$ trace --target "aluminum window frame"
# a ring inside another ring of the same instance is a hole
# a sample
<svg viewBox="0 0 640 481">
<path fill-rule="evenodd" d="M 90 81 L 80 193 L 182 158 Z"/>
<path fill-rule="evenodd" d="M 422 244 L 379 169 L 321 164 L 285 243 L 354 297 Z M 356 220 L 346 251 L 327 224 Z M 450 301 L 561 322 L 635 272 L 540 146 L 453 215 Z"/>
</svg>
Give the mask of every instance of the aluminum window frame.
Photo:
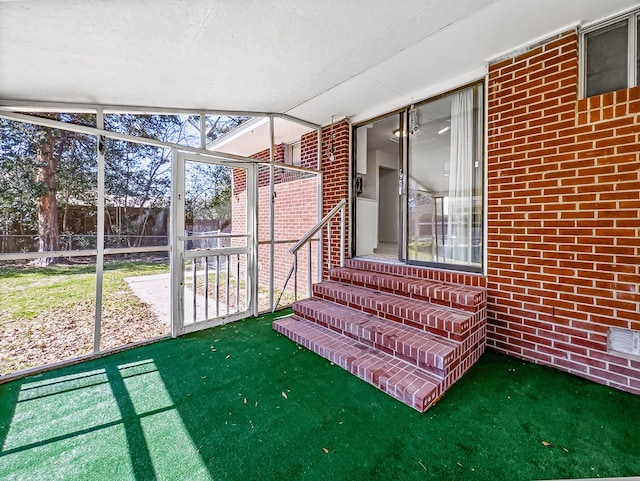
<svg viewBox="0 0 640 481">
<path fill-rule="evenodd" d="M 405 212 L 405 224 L 406 228 L 404 244 L 406 252 L 405 261 L 406 265 L 418 266 L 452 272 L 486 275 L 488 259 L 488 172 L 487 152 L 485 146 L 488 140 L 487 129 L 488 123 L 488 79 L 485 77 L 423 100 L 414 104 L 415 107 L 419 107 L 470 88 L 474 88 L 474 108 L 481 112 L 474 112 L 474 149 L 475 161 L 481 162 L 482 169 L 479 189 L 483 192 L 480 197 L 482 212 L 481 216 L 482 226 L 482 250 L 480 266 L 444 262 L 422 261 L 408 259 L 408 238 L 409 212 Z M 406 146 L 407 164 L 405 170 L 405 192 L 408 197 L 410 172 L 409 157 L 410 139 L 407 135 Z"/>
<path fill-rule="evenodd" d="M 579 66 L 578 99 L 590 98 L 586 96 L 587 88 L 587 66 L 586 62 L 587 44 L 587 36 L 592 33 L 606 29 L 626 20 L 628 24 L 627 29 L 628 38 L 627 43 L 627 89 L 637 86 L 639 81 L 637 73 L 638 69 L 637 63 L 640 55 L 637 44 L 638 36 L 638 30 L 637 26 L 640 19 L 640 8 L 634 6 L 634 9 L 620 13 L 602 20 L 586 24 L 579 29 Z M 614 91 L 612 90 L 597 95 L 601 95 Z"/>
<path fill-rule="evenodd" d="M 430 268 L 445 272 L 486 276 L 488 267 L 488 164 L 487 160 L 488 152 L 488 137 L 487 133 L 488 119 L 488 91 L 489 79 L 488 74 L 462 84 L 457 84 L 452 88 L 402 107 L 370 118 L 365 119 L 351 125 L 350 138 L 356 140 L 350 145 L 349 180 L 350 220 L 349 224 L 353 229 L 348 243 L 350 255 L 356 258 L 356 242 L 357 238 L 356 223 L 357 210 L 355 207 L 357 195 L 355 186 L 356 180 L 357 146 L 357 129 L 371 123 L 388 118 L 394 115 L 400 115 L 399 127 L 402 132 L 409 123 L 408 114 L 411 107 L 418 107 L 468 88 L 473 87 L 478 89 L 479 102 L 475 107 L 483 111 L 473 118 L 482 124 L 477 130 L 478 138 L 475 147 L 477 157 L 482 163 L 481 195 L 482 209 L 482 253 L 480 266 L 470 266 L 445 263 L 414 261 L 408 261 L 408 210 L 407 205 L 409 164 L 409 135 L 401 136 L 399 144 L 400 154 L 400 167 L 402 178 L 400 190 L 402 196 L 401 205 L 399 237 L 398 241 L 401 254 L 398 259 L 403 265 Z"/>
</svg>

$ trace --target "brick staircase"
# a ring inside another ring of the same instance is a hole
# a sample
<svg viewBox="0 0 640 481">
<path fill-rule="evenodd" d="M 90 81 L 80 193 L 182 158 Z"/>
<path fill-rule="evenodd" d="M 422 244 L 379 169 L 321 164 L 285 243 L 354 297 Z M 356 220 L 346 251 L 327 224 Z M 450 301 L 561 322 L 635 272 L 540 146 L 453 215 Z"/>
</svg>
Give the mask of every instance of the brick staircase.
<svg viewBox="0 0 640 481">
<path fill-rule="evenodd" d="M 272 328 L 419 411 L 423 412 L 435 403 L 453 383 L 459 379 L 484 351 L 486 343 L 486 293 L 483 289 L 428 279 L 425 274 L 433 271 L 400 265 L 386 264 L 355 259 L 347 260 L 344 267 L 330 270 L 330 279 L 313 286 L 314 297 L 294 303 L 294 316 L 275 321 Z"/>
</svg>

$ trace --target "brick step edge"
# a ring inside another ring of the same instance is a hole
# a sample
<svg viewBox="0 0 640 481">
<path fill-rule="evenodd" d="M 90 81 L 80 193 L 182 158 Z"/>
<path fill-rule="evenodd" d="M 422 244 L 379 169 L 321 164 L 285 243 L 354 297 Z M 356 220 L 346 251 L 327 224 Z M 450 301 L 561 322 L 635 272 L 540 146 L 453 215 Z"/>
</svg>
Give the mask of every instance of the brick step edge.
<svg viewBox="0 0 640 481">
<path fill-rule="evenodd" d="M 354 339 L 362 343 L 408 362 L 438 376 L 444 377 L 457 366 L 462 351 L 460 343 L 443 338 L 416 328 L 395 322 L 382 319 L 376 316 L 320 299 L 312 298 L 296 302 L 293 307 L 296 315 Z"/>
<path fill-rule="evenodd" d="M 274 321 L 273 329 L 299 344 L 339 366 L 398 400 L 420 412 L 424 412 L 439 399 L 441 380 L 404 361 L 376 350 L 345 336 L 294 315 L 290 317 Z"/>
<path fill-rule="evenodd" d="M 401 295 L 407 297 L 423 300 L 433 303 L 470 312 L 476 312 L 486 301 L 486 291 L 477 288 L 473 288 L 437 281 L 397 275 L 397 274 L 381 272 L 370 270 L 364 270 L 347 267 L 339 267 L 331 270 L 330 276 L 332 280 Z"/>
<path fill-rule="evenodd" d="M 398 322 L 439 336 L 457 341 L 461 341 L 465 339 L 472 327 L 479 319 L 479 313 L 472 314 L 468 312 L 431 304 L 421 300 L 409 298 L 352 285 L 333 281 L 324 281 L 313 286 L 314 296 L 352 308 L 392 321 Z"/>
<path fill-rule="evenodd" d="M 485 291 L 486 280 L 484 275 L 480 273 L 447 271 L 440 269 L 402 263 L 393 263 L 376 260 L 360 258 L 356 257 L 357 258 L 345 259 L 344 266 L 356 269 L 397 275 L 403 277 L 408 277 L 446 283 Z"/>
</svg>

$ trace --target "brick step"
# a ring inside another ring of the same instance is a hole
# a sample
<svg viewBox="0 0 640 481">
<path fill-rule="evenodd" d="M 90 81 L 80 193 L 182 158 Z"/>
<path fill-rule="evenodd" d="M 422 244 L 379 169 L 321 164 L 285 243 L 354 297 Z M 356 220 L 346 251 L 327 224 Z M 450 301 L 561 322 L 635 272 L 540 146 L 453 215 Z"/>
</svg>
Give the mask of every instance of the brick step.
<svg viewBox="0 0 640 481">
<path fill-rule="evenodd" d="M 423 412 L 437 401 L 440 395 L 441 380 L 413 365 L 367 346 L 353 339 L 337 333 L 312 322 L 294 315 L 274 322 L 273 329 L 336 364 L 398 400 L 419 411 Z"/>
<path fill-rule="evenodd" d="M 425 370 L 442 377 L 446 376 L 458 365 L 461 348 L 460 344 L 406 325 L 382 319 L 376 316 L 320 299 L 312 298 L 294 303 L 294 312 L 299 316 L 352 338 L 367 345 L 404 360 Z"/>
<path fill-rule="evenodd" d="M 350 267 L 333 268 L 330 273 L 331 279 L 338 281 L 418 299 L 426 300 L 433 303 L 464 310 L 475 312 L 481 307 L 486 300 L 486 294 L 484 290 L 466 286 L 419 278 L 386 271 L 392 269 L 406 268 L 406 266 L 396 266 L 388 264 L 371 262 L 366 264 L 366 270 Z"/>
<path fill-rule="evenodd" d="M 314 296 L 320 298 L 350 307 L 389 320 L 398 322 L 439 336 L 457 341 L 464 341 L 479 319 L 477 314 L 442 306 L 429 304 L 424 301 L 400 296 L 334 281 L 324 281 L 313 286 Z"/>
</svg>

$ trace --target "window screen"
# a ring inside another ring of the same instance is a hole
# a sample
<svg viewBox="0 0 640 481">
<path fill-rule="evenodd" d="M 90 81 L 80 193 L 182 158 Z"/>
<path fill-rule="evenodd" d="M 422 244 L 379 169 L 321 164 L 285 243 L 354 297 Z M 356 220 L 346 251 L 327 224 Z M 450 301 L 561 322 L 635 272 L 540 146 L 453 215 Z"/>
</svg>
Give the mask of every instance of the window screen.
<svg viewBox="0 0 640 481">
<path fill-rule="evenodd" d="M 640 79 L 640 55 L 637 53 L 640 52 L 640 34 L 636 34 L 637 36 L 636 53 L 637 59 L 636 63 L 637 65 L 636 69 L 637 73 L 636 79 Z M 637 20 L 636 32 L 640 32 L 640 15 Z M 639 80 L 636 80 L 636 84 L 637 82 Z"/>
<path fill-rule="evenodd" d="M 590 33 L 586 35 L 586 95 L 589 97 L 612 91 L 623 89 L 627 87 L 628 43 L 628 21 L 626 20 L 603 29 Z"/>
</svg>

